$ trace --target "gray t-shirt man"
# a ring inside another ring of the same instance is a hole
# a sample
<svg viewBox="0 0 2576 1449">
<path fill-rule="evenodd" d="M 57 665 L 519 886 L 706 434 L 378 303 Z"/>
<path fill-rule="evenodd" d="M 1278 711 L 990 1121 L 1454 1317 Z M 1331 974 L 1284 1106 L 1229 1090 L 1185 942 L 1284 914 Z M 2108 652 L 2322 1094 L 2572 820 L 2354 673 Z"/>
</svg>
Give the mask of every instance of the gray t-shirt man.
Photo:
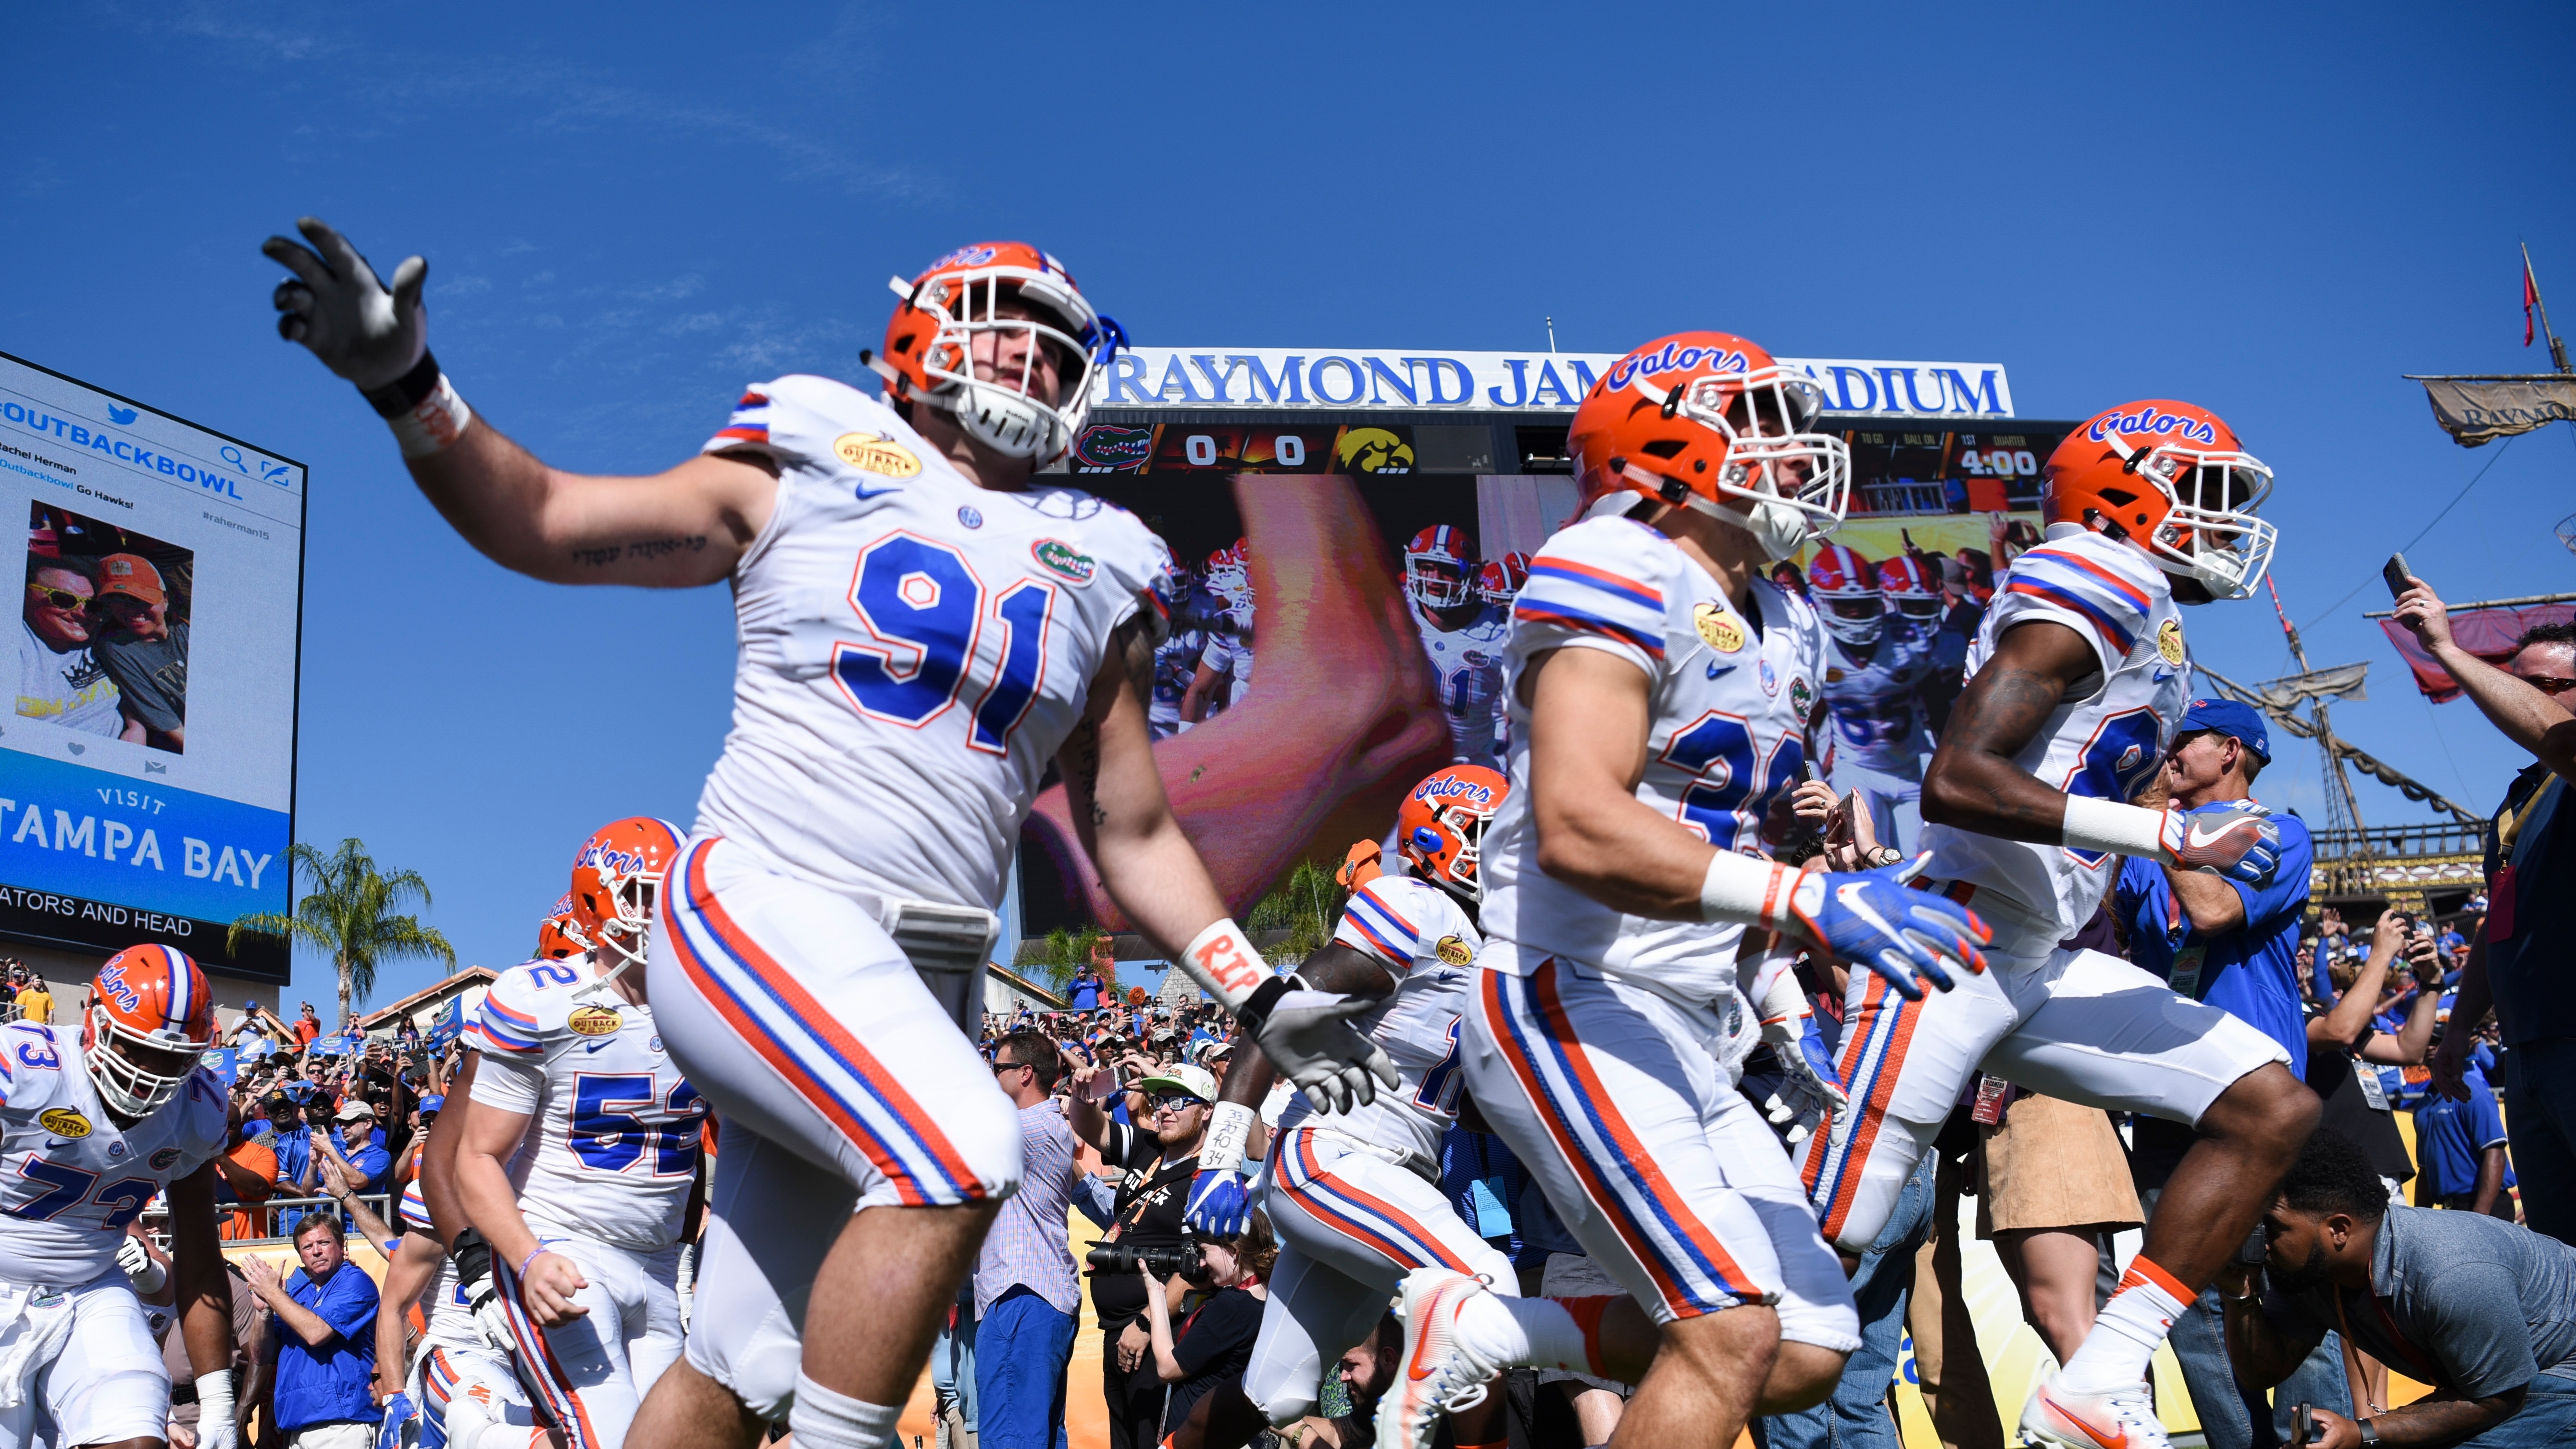
<svg viewBox="0 0 2576 1449">
<path fill-rule="evenodd" d="M 2392 1206 L 2380 1223 L 2372 1253 L 2370 1297 L 2363 1299 L 2324 1282 L 2289 1294 L 2275 1288 L 2266 1294 L 2264 1309 L 2280 1320 L 2300 1321 L 2317 1331 L 2348 1328 L 2353 1345 L 2409 1377 L 2477 1399 L 2526 1385 L 2541 1372 L 2576 1381 L 2576 1247 L 2487 1215 Z"/>
</svg>

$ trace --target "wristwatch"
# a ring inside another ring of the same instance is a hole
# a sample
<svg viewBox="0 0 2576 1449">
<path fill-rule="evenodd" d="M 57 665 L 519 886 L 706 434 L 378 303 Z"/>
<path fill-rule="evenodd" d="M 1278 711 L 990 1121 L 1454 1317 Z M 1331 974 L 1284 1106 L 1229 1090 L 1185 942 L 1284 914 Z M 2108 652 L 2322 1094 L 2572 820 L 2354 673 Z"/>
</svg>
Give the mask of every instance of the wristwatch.
<svg viewBox="0 0 2576 1449">
<path fill-rule="evenodd" d="M 2378 1444 L 2380 1439 L 2373 1420 L 2368 1418 L 2355 1420 L 2362 1444 Z"/>
</svg>

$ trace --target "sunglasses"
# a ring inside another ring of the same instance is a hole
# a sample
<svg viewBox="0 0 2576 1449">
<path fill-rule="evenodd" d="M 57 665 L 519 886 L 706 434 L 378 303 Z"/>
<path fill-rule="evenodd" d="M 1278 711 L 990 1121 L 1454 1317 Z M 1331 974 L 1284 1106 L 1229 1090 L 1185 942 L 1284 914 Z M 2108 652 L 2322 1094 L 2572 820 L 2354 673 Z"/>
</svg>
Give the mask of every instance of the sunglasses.
<svg viewBox="0 0 2576 1449">
<path fill-rule="evenodd" d="M 1035 1065 L 1030 1063 L 997 1060 L 991 1063 L 991 1068 L 996 1075 L 1006 1071 Z"/>
<path fill-rule="evenodd" d="M 1165 1111 L 1179 1112 L 1206 1105 L 1205 1101 L 1197 1096 L 1183 1093 L 1169 1093 L 1153 1099 L 1151 1105 L 1157 1113 Z"/>
<path fill-rule="evenodd" d="M 2541 676 L 2534 677 L 2522 676 L 2524 682 L 2545 693 L 2554 696 L 2576 688 L 2576 678 Z"/>
<path fill-rule="evenodd" d="M 30 584 L 29 589 L 45 602 L 50 603 L 54 608 L 69 610 L 84 608 L 91 603 L 91 599 L 63 590 Z"/>
</svg>

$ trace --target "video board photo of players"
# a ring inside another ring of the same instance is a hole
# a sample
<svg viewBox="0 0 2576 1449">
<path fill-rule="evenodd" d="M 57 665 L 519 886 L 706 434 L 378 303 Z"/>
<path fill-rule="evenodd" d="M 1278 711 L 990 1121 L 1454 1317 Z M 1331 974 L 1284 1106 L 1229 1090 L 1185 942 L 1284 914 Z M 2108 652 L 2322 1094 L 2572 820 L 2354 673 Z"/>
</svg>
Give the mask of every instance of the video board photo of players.
<svg viewBox="0 0 2576 1449">
<path fill-rule="evenodd" d="M 187 664 L 195 564 L 194 551 L 52 505 L 32 504 L 27 548 L 16 715 L 177 754 L 185 751 Z"/>
</svg>

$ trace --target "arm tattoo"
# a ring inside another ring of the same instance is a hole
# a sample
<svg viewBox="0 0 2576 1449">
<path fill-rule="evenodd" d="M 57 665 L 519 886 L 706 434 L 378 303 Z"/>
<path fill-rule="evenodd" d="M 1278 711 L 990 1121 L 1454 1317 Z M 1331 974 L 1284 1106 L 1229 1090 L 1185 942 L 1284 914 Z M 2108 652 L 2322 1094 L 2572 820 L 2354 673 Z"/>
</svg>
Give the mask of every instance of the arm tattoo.
<svg viewBox="0 0 2576 1449">
<path fill-rule="evenodd" d="M 1085 814 L 1094 828 L 1107 823 L 1108 816 L 1096 800 L 1100 760 L 1099 729 L 1096 720 L 1086 717 L 1077 723 L 1058 754 L 1070 802 Z"/>
<path fill-rule="evenodd" d="M 571 549 L 571 557 L 577 562 L 594 567 L 603 567 L 620 560 L 653 561 L 683 553 L 699 552 L 708 546 L 708 535 L 699 534 L 633 541 L 622 545 L 613 544 Z"/>
</svg>

